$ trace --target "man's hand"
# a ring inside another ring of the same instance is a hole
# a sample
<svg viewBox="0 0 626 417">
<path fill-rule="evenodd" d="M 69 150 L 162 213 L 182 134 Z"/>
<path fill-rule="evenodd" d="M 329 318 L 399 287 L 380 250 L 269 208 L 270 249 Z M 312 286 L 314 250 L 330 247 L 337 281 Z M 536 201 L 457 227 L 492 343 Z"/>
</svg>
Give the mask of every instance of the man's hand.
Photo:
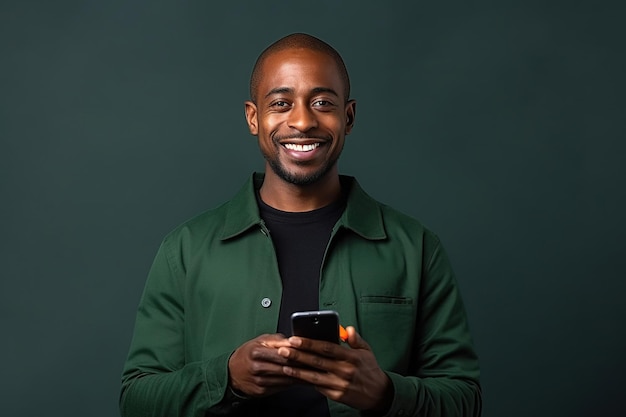
<svg viewBox="0 0 626 417">
<path fill-rule="evenodd" d="M 228 363 L 230 387 L 236 392 L 253 397 L 265 396 L 277 392 L 294 383 L 294 378 L 285 375 L 283 368 L 288 361 L 285 357 L 278 355 L 277 348 L 291 346 L 284 336 L 277 334 L 260 336 L 245 343 L 235 350 L 231 356 Z"/>
<path fill-rule="evenodd" d="M 290 362 L 281 368 L 285 375 L 313 384 L 319 392 L 331 399 L 361 410 L 373 411 L 383 413 L 388 410 L 393 399 L 393 386 L 386 374 L 380 368 L 369 345 L 358 334 L 353 326 L 347 327 L 349 348 L 332 343 L 297 337 L 288 338 L 289 346 L 280 346 L 277 353 Z M 316 369 L 306 369 L 311 367 Z"/>
</svg>

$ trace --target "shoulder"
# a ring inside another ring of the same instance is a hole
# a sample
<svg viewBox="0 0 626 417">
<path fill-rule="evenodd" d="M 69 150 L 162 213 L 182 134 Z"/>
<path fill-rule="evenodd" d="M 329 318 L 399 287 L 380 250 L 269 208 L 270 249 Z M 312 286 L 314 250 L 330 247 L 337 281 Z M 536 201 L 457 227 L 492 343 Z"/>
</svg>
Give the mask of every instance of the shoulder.
<svg viewBox="0 0 626 417">
<path fill-rule="evenodd" d="M 165 237 L 165 241 L 178 241 L 183 240 L 193 242 L 211 240 L 223 240 L 243 232 L 260 221 L 254 189 L 254 180 L 252 177 L 230 200 L 214 208 L 205 211 L 186 221 L 177 227 Z"/>
<path fill-rule="evenodd" d="M 404 229 L 408 229 L 414 232 L 427 235 L 438 240 L 438 236 L 419 219 L 403 212 L 395 208 L 383 203 L 378 203 L 380 207 L 382 215 L 386 225 L 390 227 Z"/>
<path fill-rule="evenodd" d="M 400 242 L 405 246 L 411 247 L 415 250 L 421 251 L 424 257 L 430 258 L 434 252 L 440 248 L 441 244 L 440 240 L 437 234 L 427 227 L 418 219 L 385 204 L 379 203 L 381 211 L 386 234 L 390 240 Z"/>
<path fill-rule="evenodd" d="M 378 203 L 386 235 L 385 241 L 396 254 L 403 254 L 405 260 L 410 259 L 419 262 L 424 273 L 433 274 L 441 278 L 444 275 L 453 278 L 452 266 L 446 250 L 438 235 L 417 219 L 385 204 Z"/>
<path fill-rule="evenodd" d="M 220 235 L 224 221 L 227 216 L 229 204 L 231 202 L 226 202 L 217 207 L 206 210 L 185 221 L 166 234 L 163 240 L 164 245 L 177 245 L 181 243 L 191 243 L 203 241 Z"/>
<path fill-rule="evenodd" d="M 394 239 L 402 237 L 420 240 L 424 239 L 434 244 L 438 244 L 439 240 L 438 236 L 418 219 L 399 210 L 391 206 L 381 202 L 371 196 L 363 190 L 355 178 L 349 177 L 344 177 L 344 183 L 349 184 L 350 188 L 348 202 L 351 207 L 351 220 L 364 220 L 357 223 L 357 227 L 366 223 L 370 227 L 374 224 L 379 224 L 387 238 Z"/>
</svg>

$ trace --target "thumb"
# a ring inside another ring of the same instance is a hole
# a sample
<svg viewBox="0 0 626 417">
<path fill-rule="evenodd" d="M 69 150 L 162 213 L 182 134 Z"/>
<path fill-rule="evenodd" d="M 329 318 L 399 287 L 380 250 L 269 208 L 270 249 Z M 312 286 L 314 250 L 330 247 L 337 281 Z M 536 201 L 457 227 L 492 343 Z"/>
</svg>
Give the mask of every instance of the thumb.
<svg viewBox="0 0 626 417">
<path fill-rule="evenodd" d="M 347 341 L 349 346 L 354 349 L 362 349 L 371 350 L 369 346 L 361 336 L 357 333 L 356 329 L 352 326 L 347 326 L 346 330 L 348 334 L 348 338 Z"/>
</svg>

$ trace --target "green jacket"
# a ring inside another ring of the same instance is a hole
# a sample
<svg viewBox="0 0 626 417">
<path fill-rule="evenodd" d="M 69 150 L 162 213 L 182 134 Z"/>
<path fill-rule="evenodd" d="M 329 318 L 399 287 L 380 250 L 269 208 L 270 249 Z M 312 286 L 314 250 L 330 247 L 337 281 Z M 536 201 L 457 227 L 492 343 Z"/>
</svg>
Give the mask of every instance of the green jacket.
<svg viewBox="0 0 626 417">
<path fill-rule="evenodd" d="M 242 403 L 228 389 L 228 359 L 232 352 L 243 343 L 264 333 L 275 333 L 281 301 L 281 281 L 273 245 L 257 207 L 254 188 L 260 187 L 264 176 L 256 174 L 232 200 L 181 225 L 164 239 L 153 263 L 138 310 L 133 339 L 123 373 L 120 406 L 123 417 L 160 416 L 255 415 L 254 400 Z M 417 221 L 375 201 L 362 190 L 354 178 L 341 176 L 342 186 L 349 192 L 346 209 L 335 226 L 325 254 L 320 277 L 320 309 L 336 309 L 343 325 L 353 325 L 371 347 L 380 365 L 393 382 L 395 393 L 389 416 L 479 416 L 481 408 L 478 360 L 473 348 L 465 312 L 452 269 L 438 238 Z M 331 416 L 358 416 L 359 411 L 329 400 Z"/>
</svg>

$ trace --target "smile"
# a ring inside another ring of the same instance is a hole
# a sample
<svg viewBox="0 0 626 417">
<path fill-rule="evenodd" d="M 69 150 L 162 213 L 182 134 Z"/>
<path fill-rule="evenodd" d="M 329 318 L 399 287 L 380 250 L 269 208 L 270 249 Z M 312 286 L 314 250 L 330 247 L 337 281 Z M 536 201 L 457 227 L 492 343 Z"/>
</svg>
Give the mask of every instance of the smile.
<svg viewBox="0 0 626 417">
<path fill-rule="evenodd" d="M 321 143 L 303 144 L 299 144 L 287 143 L 283 145 L 283 146 L 287 149 L 300 152 L 309 152 L 319 147 Z"/>
</svg>

